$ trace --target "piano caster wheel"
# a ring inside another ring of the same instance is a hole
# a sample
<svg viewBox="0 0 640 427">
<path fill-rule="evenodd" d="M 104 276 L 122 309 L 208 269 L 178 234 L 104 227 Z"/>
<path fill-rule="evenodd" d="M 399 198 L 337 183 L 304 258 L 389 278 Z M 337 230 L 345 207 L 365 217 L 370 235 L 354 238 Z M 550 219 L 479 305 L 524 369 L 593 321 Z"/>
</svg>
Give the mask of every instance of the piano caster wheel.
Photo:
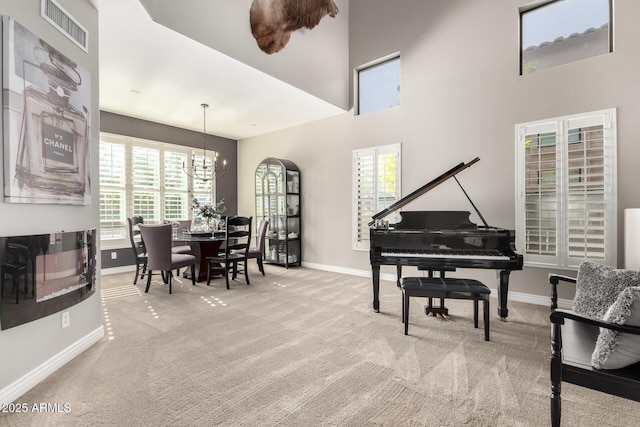
<svg viewBox="0 0 640 427">
<path fill-rule="evenodd" d="M 500 321 L 505 322 L 507 321 L 507 318 L 505 317 L 500 317 Z"/>
</svg>

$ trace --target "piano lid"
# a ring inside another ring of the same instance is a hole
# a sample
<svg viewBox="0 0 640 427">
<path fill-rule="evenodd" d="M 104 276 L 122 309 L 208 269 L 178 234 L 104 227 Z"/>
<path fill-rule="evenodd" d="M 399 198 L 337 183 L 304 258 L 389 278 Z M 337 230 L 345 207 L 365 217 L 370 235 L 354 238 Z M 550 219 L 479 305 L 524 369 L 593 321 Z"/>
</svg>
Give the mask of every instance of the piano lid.
<svg viewBox="0 0 640 427">
<path fill-rule="evenodd" d="M 477 156 L 476 158 L 466 163 L 460 163 L 446 172 L 399 200 L 387 208 L 372 216 L 372 221 L 367 224 L 370 226 L 374 224 L 375 220 L 383 218 L 399 209 L 437 186 L 463 170 L 471 166 L 480 160 Z"/>
</svg>

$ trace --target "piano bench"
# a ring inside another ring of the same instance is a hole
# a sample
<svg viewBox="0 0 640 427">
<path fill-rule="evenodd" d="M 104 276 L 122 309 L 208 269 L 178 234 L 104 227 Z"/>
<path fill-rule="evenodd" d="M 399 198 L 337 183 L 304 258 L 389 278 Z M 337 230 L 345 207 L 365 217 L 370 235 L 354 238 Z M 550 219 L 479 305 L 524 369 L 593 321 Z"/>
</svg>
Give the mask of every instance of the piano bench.
<svg viewBox="0 0 640 427">
<path fill-rule="evenodd" d="M 408 336 L 409 304 L 410 297 L 426 297 L 430 299 L 429 308 L 433 308 L 431 302 L 432 298 L 448 299 L 466 299 L 474 301 L 474 327 L 478 329 L 478 304 L 481 299 L 483 302 L 483 315 L 484 323 L 485 341 L 489 341 L 489 297 L 491 292 L 489 288 L 481 282 L 472 279 L 450 278 L 416 277 L 407 277 L 402 279 L 402 315 L 404 326 L 404 334 Z M 436 308 L 433 312 L 442 311 L 447 312 L 442 303 L 440 308 Z"/>
</svg>

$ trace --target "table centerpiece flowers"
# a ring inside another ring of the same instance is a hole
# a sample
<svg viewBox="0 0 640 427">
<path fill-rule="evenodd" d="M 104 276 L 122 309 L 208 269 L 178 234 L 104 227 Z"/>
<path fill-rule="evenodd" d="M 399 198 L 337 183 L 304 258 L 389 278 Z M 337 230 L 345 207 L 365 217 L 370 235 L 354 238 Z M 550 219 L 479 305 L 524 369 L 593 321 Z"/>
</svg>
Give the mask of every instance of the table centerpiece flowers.
<svg viewBox="0 0 640 427">
<path fill-rule="evenodd" d="M 194 230 L 197 228 L 195 219 L 204 219 L 205 222 L 202 227 L 205 232 L 218 230 L 222 215 L 227 211 L 224 198 L 214 204 L 202 204 L 194 197 L 192 200 L 192 205 L 194 212 Z"/>
</svg>

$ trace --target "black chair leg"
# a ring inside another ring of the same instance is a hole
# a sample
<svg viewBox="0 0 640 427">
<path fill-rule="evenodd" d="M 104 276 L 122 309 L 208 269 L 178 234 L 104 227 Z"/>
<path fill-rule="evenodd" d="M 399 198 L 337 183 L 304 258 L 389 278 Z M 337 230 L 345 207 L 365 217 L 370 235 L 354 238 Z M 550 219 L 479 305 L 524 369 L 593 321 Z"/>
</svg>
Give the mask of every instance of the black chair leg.
<svg viewBox="0 0 640 427">
<path fill-rule="evenodd" d="M 484 315 L 485 340 L 486 341 L 490 341 L 489 334 L 490 329 L 489 310 L 489 298 L 487 295 L 483 301 Z"/>
<path fill-rule="evenodd" d="M 263 261 L 261 257 L 257 258 L 257 260 L 258 265 L 259 269 L 259 270 L 262 274 L 264 277 L 265 273 L 264 270 Z"/>
<path fill-rule="evenodd" d="M 550 399 L 551 405 L 550 404 L 551 414 L 551 423 L 552 427 L 560 427 L 561 423 L 561 405 L 560 388 L 560 384 L 552 383 L 552 394 Z"/>
<path fill-rule="evenodd" d="M 172 271 L 167 271 L 166 274 L 167 279 L 169 287 L 169 294 L 172 294 L 172 279 L 173 275 Z"/>
<path fill-rule="evenodd" d="M 408 336 L 408 328 L 409 308 L 409 303 L 410 299 L 409 294 L 405 292 L 403 296 L 404 300 L 404 305 L 403 303 L 404 311 L 403 309 L 404 330 L 404 334 Z"/>
<path fill-rule="evenodd" d="M 152 275 L 152 271 L 150 270 L 148 271 L 147 272 L 147 283 L 145 291 L 145 293 L 148 293 L 150 287 Z"/>
<path fill-rule="evenodd" d="M 479 300 L 476 298 L 474 298 L 474 328 L 478 328 L 478 310 Z"/>
<path fill-rule="evenodd" d="M 247 259 L 245 259 L 244 262 L 244 272 L 247 285 L 250 285 L 250 283 L 247 266 Z"/>
<path fill-rule="evenodd" d="M 226 288 L 229 289 L 230 289 L 229 282 L 230 266 L 231 268 L 233 267 L 225 263 L 224 269 L 226 284 Z"/>
<path fill-rule="evenodd" d="M 211 260 L 207 260 L 207 286 L 210 286 L 211 274 Z M 192 276 L 193 278 L 193 275 Z"/>
<path fill-rule="evenodd" d="M 194 286 L 196 285 L 195 276 L 195 264 L 194 264 L 190 266 L 191 273 L 191 277 L 192 285 Z"/>
<path fill-rule="evenodd" d="M 136 270 L 133 284 L 136 285 L 140 274 L 140 264 L 138 263 L 136 263 Z"/>
</svg>

